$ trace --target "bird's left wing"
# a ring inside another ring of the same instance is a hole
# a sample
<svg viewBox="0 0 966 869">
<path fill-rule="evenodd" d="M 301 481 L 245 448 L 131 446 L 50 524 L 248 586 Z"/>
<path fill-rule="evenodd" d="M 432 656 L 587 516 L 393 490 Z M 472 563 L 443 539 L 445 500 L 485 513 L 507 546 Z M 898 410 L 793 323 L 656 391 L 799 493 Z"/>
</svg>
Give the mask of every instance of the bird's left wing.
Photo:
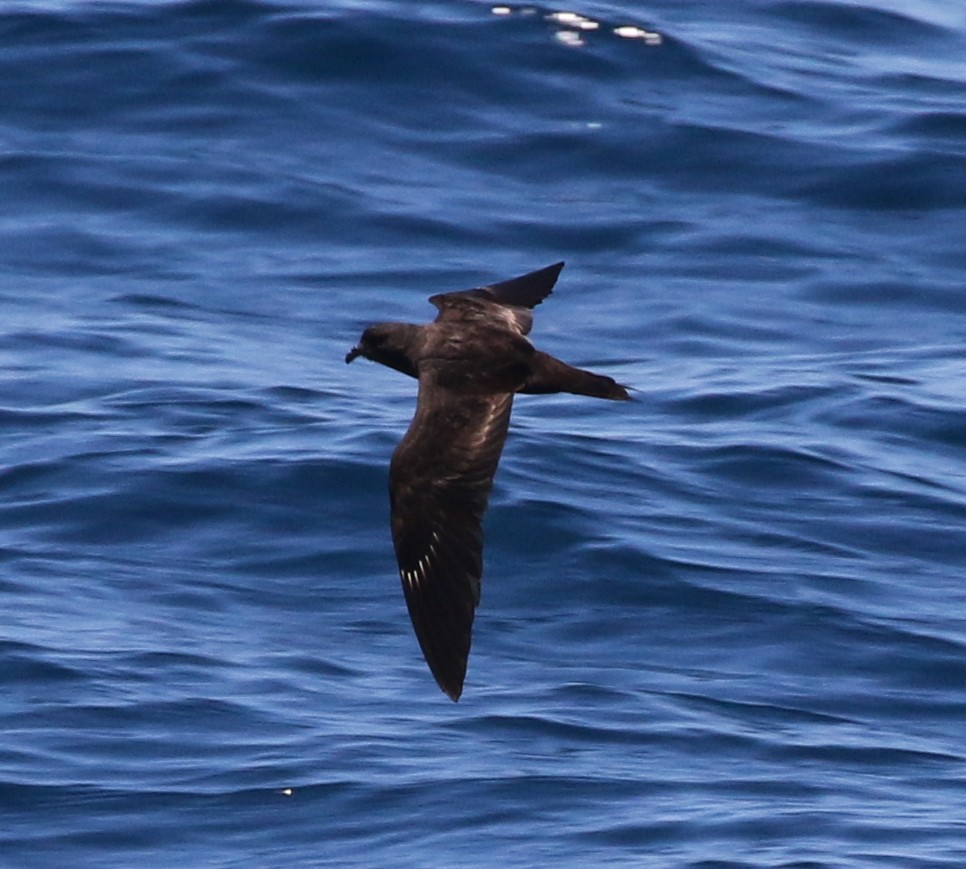
<svg viewBox="0 0 966 869">
<path fill-rule="evenodd" d="M 467 666 L 475 608 L 479 603 L 483 545 L 482 520 L 507 432 L 513 397 L 510 393 L 483 395 L 458 394 L 437 385 L 430 375 L 422 375 L 415 417 L 393 456 L 390 468 L 390 493 L 392 534 L 403 588 L 415 632 L 428 665 L 442 690 L 454 701 L 460 697 Z"/>
</svg>

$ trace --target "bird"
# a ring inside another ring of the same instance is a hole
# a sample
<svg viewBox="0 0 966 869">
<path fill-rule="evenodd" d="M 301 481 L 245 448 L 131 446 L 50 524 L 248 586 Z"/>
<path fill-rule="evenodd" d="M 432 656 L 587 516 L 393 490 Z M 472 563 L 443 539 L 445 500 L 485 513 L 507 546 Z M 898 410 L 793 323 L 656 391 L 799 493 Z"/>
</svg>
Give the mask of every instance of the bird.
<svg viewBox="0 0 966 869">
<path fill-rule="evenodd" d="M 612 378 L 577 368 L 535 348 L 526 336 L 532 331 L 533 309 L 551 294 L 565 262 L 558 263 L 499 283 L 429 297 L 438 312 L 434 321 L 421 325 L 393 322 L 370 325 L 345 357 L 347 364 L 360 356 L 419 380 L 413 421 L 391 457 L 389 472 L 390 526 L 401 583 L 416 636 L 430 670 L 443 693 L 456 702 L 463 691 L 483 571 L 483 518 L 507 434 L 514 395 L 568 393 L 612 400 L 630 400 L 627 389 Z"/>
</svg>

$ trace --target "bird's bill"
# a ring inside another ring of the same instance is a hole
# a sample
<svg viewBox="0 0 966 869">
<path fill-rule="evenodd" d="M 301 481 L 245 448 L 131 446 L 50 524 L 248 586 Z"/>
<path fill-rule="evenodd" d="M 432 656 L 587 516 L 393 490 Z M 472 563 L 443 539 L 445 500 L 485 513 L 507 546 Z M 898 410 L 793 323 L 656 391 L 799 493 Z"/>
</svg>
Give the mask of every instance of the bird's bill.
<svg viewBox="0 0 966 869">
<path fill-rule="evenodd" d="M 362 353 L 361 349 L 357 346 L 351 349 L 346 355 L 345 359 L 346 363 L 350 363 Z"/>
</svg>

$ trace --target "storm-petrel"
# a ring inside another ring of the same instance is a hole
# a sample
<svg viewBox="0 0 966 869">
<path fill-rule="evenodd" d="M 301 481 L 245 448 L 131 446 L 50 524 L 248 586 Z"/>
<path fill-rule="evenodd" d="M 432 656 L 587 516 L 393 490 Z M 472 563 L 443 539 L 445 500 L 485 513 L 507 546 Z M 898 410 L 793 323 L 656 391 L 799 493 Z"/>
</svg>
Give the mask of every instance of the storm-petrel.
<svg viewBox="0 0 966 869">
<path fill-rule="evenodd" d="M 389 475 L 392 536 L 407 606 L 424 656 L 439 686 L 454 702 L 460 698 L 466 671 L 475 609 L 479 602 L 482 570 L 482 520 L 506 436 L 514 393 L 570 393 L 614 400 L 629 400 L 626 389 L 609 377 L 578 369 L 534 348 L 526 337 L 532 327 L 532 309 L 549 295 L 565 263 L 561 262 L 510 280 L 470 290 L 433 295 L 429 300 L 440 312 L 430 324 L 384 323 L 366 328 L 358 345 L 345 356 L 348 363 L 360 355 L 419 379 L 417 407 L 411 425 L 392 456 Z"/>
</svg>

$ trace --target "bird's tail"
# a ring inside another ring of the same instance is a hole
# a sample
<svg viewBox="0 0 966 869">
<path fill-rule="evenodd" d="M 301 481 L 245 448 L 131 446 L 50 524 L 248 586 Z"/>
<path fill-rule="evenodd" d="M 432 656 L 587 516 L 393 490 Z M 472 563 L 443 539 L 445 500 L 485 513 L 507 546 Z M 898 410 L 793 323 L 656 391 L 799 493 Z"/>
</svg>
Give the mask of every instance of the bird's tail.
<svg viewBox="0 0 966 869">
<path fill-rule="evenodd" d="M 595 374 L 591 372 L 571 366 L 548 354 L 537 351 L 532 361 L 530 374 L 520 392 L 531 394 L 542 394 L 564 392 L 613 400 L 631 400 L 626 388 L 608 376 Z"/>
</svg>

